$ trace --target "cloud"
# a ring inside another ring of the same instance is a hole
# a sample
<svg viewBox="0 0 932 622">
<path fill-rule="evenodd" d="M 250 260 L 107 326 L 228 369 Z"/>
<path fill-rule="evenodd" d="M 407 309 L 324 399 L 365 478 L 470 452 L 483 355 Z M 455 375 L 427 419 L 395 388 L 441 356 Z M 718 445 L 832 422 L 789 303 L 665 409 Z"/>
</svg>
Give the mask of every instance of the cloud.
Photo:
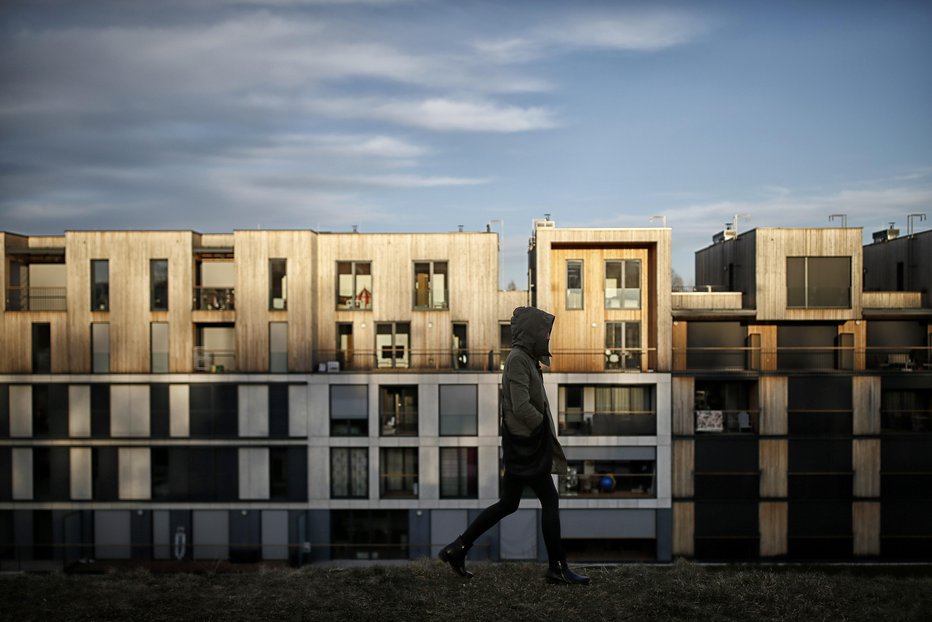
<svg viewBox="0 0 932 622">
<path fill-rule="evenodd" d="M 489 59 L 499 63 L 525 63 L 549 55 L 580 50 L 605 50 L 635 52 L 653 52 L 686 44 L 708 31 L 711 26 L 710 20 L 692 13 L 667 9 L 623 9 L 603 12 L 577 12 L 553 16 L 545 23 L 530 29 L 522 35 L 479 41 L 474 47 Z"/>
<path fill-rule="evenodd" d="M 439 131 L 486 132 L 510 133 L 552 128 L 558 125 L 555 112 L 545 107 L 503 105 L 487 101 L 435 98 L 420 100 L 402 100 L 382 101 L 374 99 L 346 99 L 340 98 L 307 101 L 307 108 L 318 113 L 341 118 L 357 118 L 390 122 L 410 126 Z"/>
<path fill-rule="evenodd" d="M 430 149 L 398 138 L 382 134 L 378 135 L 334 134 L 311 135 L 303 134 L 287 134 L 273 137 L 265 144 L 243 148 L 236 153 L 237 156 L 267 160 L 302 160 L 313 157 L 367 158 L 385 160 L 401 160 L 407 165 L 413 164 L 414 160 L 430 152 Z"/>
</svg>

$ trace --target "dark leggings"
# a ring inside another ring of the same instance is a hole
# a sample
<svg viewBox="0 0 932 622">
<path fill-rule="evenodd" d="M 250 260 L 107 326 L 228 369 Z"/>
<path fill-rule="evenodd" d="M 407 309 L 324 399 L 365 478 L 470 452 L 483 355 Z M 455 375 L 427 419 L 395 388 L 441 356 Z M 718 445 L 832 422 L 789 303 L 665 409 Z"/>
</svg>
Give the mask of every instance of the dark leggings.
<svg viewBox="0 0 932 622">
<path fill-rule="evenodd" d="M 467 528 L 462 537 L 465 544 L 470 546 L 484 533 L 505 517 L 517 511 L 524 487 L 529 485 L 541 503 L 542 509 L 542 530 L 550 564 L 555 565 L 564 558 L 561 540 L 561 532 L 559 512 L 559 498 L 550 474 L 546 473 L 531 479 L 520 478 L 506 473 L 502 481 L 502 493 L 499 501 L 485 509 Z"/>
</svg>

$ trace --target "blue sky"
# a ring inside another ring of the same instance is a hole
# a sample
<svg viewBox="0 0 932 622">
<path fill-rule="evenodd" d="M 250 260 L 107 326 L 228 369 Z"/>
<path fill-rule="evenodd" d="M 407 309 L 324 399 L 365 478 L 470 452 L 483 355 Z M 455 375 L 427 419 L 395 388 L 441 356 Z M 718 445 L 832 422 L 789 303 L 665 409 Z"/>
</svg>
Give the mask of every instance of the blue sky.
<svg viewBox="0 0 932 622">
<path fill-rule="evenodd" d="M 0 229 L 35 234 L 90 228 L 166 228 L 217 231 L 260 227 L 372 232 L 482 230 L 492 219 L 505 222 L 505 278 L 525 288 L 525 253 L 532 220 L 549 212 L 560 227 L 650 227 L 649 216 L 664 214 L 674 234 L 674 268 L 691 283 L 694 253 L 737 212 L 751 215 L 739 226 L 828 226 L 830 214 L 845 213 L 849 226 L 864 226 L 866 238 L 892 220 L 905 230 L 907 213 L 932 211 L 932 4 L 925 2 L 444 2 L 440 0 L 83 0 L 5 0 L 0 9 Z"/>
</svg>

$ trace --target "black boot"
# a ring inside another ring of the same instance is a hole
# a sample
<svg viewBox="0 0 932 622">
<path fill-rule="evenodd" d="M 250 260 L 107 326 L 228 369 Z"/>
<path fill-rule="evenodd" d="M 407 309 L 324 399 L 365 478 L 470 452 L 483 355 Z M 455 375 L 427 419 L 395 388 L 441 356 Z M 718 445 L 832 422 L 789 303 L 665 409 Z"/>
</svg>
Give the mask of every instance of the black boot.
<svg viewBox="0 0 932 622">
<path fill-rule="evenodd" d="M 546 576 L 547 581 L 553 583 L 580 585 L 588 585 L 590 581 L 589 577 L 575 573 L 570 569 L 565 561 L 561 561 L 556 565 L 550 565 L 547 571 Z"/>
<path fill-rule="evenodd" d="M 465 569 L 465 560 L 468 550 L 472 547 L 465 544 L 460 536 L 453 542 L 449 544 L 440 551 L 439 556 L 440 560 L 449 564 L 454 571 L 461 576 L 468 579 L 474 575 Z"/>
</svg>

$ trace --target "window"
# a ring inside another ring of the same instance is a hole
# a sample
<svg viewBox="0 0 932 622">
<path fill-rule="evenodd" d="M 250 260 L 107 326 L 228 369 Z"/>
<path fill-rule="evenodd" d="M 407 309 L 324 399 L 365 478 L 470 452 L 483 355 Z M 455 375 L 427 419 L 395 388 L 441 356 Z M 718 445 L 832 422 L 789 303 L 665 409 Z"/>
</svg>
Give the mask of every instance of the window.
<svg viewBox="0 0 932 622">
<path fill-rule="evenodd" d="M 307 447 L 271 447 L 269 450 L 270 500 L 277 501 L 307 501 Z"/>
<path fill-rule="evenodd" d="M 351 367 L 353 363 L 353 327 L 352 323 L 337 322 L 336 327 L 336 359 L 339 364 L 341 369 L 346 369 Z"/>
<path fill-rule="evenodd" d="M 337 263 L 337 279 L 336 308 L 342 310 L 372 310 L 373 286 L 371 268 L 371 262 L 342 261 Z"/>
<path fill-rule="evenodd" d="M 454 369 L 469 369 L 469 357 L 467 333 L 467 323 L 463 322 L 455 322 L 452 324 L 453 332 L 452 338 L 453 340 L 453 365 Z"/>
<path fill-rule="evenodd" d="M 347 448 L 333 447 L 331 451 L 331 498 L 368 498 L 368 447 L 357 447 Z"/>
<path fill-rule="evenodd" d="M 110 386 L 107 384 L 92 384 L 90 389 L 91 421 L 91 436 L 97 438 L 105 438 L 110 436 Z"/>
<path fill-rule="evenodd" d="M 150 346 L 151 350 L 150 354 L 151 358 L 150 363 L 151 373 L 168 373 L 169 369 L 169 324 L 164 322 L 154 322 L 150 324 Z"/>
<path fill-rule="evenodd" d="M 333 559 L 406 559 L 408 555 L 409 529 L 409 510 L 332 510 L 330 516 L 332 555 Z"/>
<path fill-rule="evenodd" d="M 586 432 L 584 413 L 584 387 L 580 385 L 561 385 L 558 392 L 561 407 L 558 414 L 558 434 L 565 435 L 581 434 Z"/>
<path fill-rule="evenodd" d="M 510 322 L 500 322 L 499 327 L 499 340 L 500 368 L 503 369 L 505 361 L 510 352 L 512 345 L 512 334 Z"/>
<path fill-rule="evenodd" d="M 469 498 L 474 499 L 478 497 L 478 449 L 474 447 L 441 447 L 440 452 L 440 498 Z"/>
<path fill-rule="evenodd" d="M 92 346 L 91 350 L 92 356 L 92 373 L 110 373 L 110 327 L 109 323 L 91 323 Z"/>
<path fill-rule="evenodd" d="M 168 310 L 168 259 L 154 259 L 150 261 L 150 285 L 151 289 L 150 304 L 151 311 L 161 311 Z"/>
<path fill-rule="evenodd" d="M 641 355 L 640 322 L 606 322 L 605 353 L 605 366 L 606 370 L 621 369 L 630 369 L 639 370 L 641 366 Z"/>
<path fill-rule="evenodd" d="M 446 261 L 435 261 L 431 262 L 414 262 L 414 309 L 448 309 L 448 285 L 447 281 L 448 269 Z"/>
<path fill-rule="evenodd" d="M 109 264 L 108 260 L 91 260 L 91 311 L 109 311 Z"/>
<path fill-rule="evenodd" d="M 234 384 L 192 384 L 189 388 L 189 431 L 191 437 L 236 437 L 238 433 L 238 387 Z"/>
<path fill-rule="evenodd" d="M 397 435 L 414 436 L 418 435 L 418 387 L 414 385 L 380 386 L 380 410 L 381 432 L 383 436 Z"/>
<path fill-rule="evenodd" d="M 68 386 L 63 384 L 34 384 L 32 388 L 32 436 L 36 438 L 67 438 L 69 433 Z"/>
<path fill-rule="evenodd" d="M 283 310 L 287 309 L 287 259 L 269 259 L 269 273 L 270 277 L 269 290 L 269 310 Z"/>
<path fill-rule="evenodd" d="M 640 270 L 641 260 L 624 260 L 622 261 L 606 261 L 605 266 L 605 309 L 637 309 L 641 307 Z"/>
<path fill-rule="evenodd" d="M 402 323 L 376 323 L 376 347 L 377 367 L 381 368 L 402 367 L 408 367 L 410 363 L 409 359 L 410 343 L 410 323 Z"/>
<path fill-rule="evenodd" d="M 418 494 L 418 447 L 404 447 L 402 448 L 381 448 L 380 453 L 380 498 L 416 498 Z"/>
<path fill-rule="evenodd" d="M 568 460 L 568 474 L 558 476 L 558 487 L 560 495 L 565 497 L 608 498 L 651 498 L 655 496 L 655 460 Z"/>
<path fill-rule="evenodd" d="M 330 410 L 331 436 L 368 436 L 368 385 L 330 385 Z"/>
<path fill-rule="evenodd" d="M 239 455 L 236 447 L 151 447 L 151 455 L 152 501 L 175 501 L 214 502 L 237 501 L 239 497 Z"/>
<path fill-rule="evenodd" d="M 579 310 L 584 308 L 583 281 L 583 260 L 567 260 L 566 265 L 566 310 Z"/>
<path fill-rule="evenodd" d="M 151 384 L 149 388 L 150 392 L 150 428 L 152 438 L 168 438 L 170 431 L 170 409 L 169 384 Z"/>
<path fill-rule="evenodd" d="M 656 414 L 654 400 L 654 387 L 633 385 L 603 385 L 595 387 L 595 409 L 590 421 L 586 422 L 589 435 L 656 435 Z"/>
<path fill-rule="evenodd" d="M 477 436 L 477 385 L 439 385 L 439 427 L 441 436 Z"/>
<path fill-rule="evenodd" d="M 289 386 L 286 384 L 269 384 L 268 391 L 269 437 L 278 438 L 288 437 L 289 433 Z"/>
<path fill-rule="evenodd" d="M 269 373 L 288 373 L 288 322 L 270 322 L 269 327 Z"/>
<path fill-rule="evenodd" d="M 32 323 L 32 369 L 33 373 L 51 373 L 51 348 L 50 323 Z"/>
<path fill-rule="evenodd" d="M 787 257 L 786 273 L 787 285 L 787 308 L 851 308 L 851 257 Z"/>
</svg>

